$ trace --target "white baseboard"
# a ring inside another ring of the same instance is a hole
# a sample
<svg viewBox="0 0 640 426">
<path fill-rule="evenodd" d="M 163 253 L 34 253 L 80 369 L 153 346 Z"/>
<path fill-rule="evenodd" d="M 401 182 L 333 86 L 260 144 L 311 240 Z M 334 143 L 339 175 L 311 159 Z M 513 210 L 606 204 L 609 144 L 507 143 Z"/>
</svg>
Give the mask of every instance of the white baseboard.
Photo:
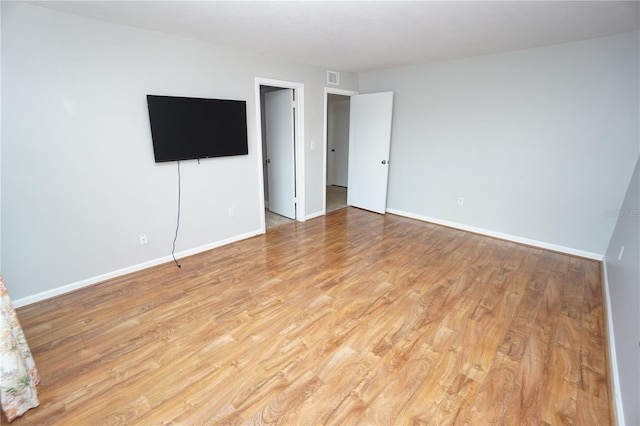
<svg viewBox="0 0 640 426">
<path fill-rule="evenodd" d="M 615 340 L 610 299 L 609 285 L 608 280 L 607 265 L 606 260 L 602 262 L 602 279 L 604 290 L 604 304 L 608 340 L 609 364 L 612 390 L 610 390 L 614 404 L 615 417 L 617 425 L 624 425 L 624 415 L 620 384 L 615 345 Z"/>
<path fill-rule="evenodd" d="M 33 295 L 18 299 L 12 301 L 13 306 L 17 308 L 35 303 L 76 290 L 114 278 L 161 264 L 168 262 L 173 261 L 173 257 L 169 255 L 107 273 L 103 274 L 65 285 Z M 181 258 L 189 256 L 219 247 L 238 241 L 246 239 L 264 233 L 259 230 L 250 232 L 184 251 L 175 254 L 176 258 Z"/>
<path fill-rule="evenodd" d="M 603 255 L 548 243 L 508 234 L 475 227 L 445 220 L 438 219 L 393 209 L 386 209 L 386 212 L 423 221 L 432 223 L 491 237 L 527 245 L 535 247 L 572 255 L 589 259 L 601 261 L 605 258 Z"/>
<path fill-rule="evenodd" d="M 309 220 L 315 218 L 323 216 L 326 214 L 324 211 L 320 211 L 313 213 L 306 216 L 305 215 L 305 220 Z"/>
</svg>

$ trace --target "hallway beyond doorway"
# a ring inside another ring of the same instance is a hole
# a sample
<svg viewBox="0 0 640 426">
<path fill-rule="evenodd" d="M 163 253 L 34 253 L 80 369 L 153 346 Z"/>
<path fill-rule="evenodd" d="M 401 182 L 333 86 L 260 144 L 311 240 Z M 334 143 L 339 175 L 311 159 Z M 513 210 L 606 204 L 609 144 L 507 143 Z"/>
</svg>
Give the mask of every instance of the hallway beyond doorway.
<svg viewBox="0 0 640 426">
<path fill-rule="evenodd" d="M 326 189 L 326 213 L 343 208 L 347 206 L 347 188 L 339 186 L 329 185 Z M 272 227 L 295 221 L 265 209 L 266 227 L 268 229 Z"/>
<path fill-rule="evenodd" d="M 328 185 L 326 188 L 326 212 L 334 211 L 347 206 L 347 188 L 342 186 Z"/>
</svg>

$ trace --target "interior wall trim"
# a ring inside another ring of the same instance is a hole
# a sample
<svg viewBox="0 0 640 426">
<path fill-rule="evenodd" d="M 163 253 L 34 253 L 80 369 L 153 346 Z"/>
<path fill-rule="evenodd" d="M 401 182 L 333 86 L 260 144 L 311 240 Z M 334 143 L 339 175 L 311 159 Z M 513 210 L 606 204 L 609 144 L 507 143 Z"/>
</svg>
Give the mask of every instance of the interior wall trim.
<svg viewBox="0 0 640 426">
<path fill-rule="evenodd" d="M 607 268 L 606 258 L 602 263 L 601 273 L 602 277 L 604 302 L 604 306 L 606 325 L 606 339 L 608 354 L 608 362 L 610 382 L 609 390 L 612 397 L 613 406 L 614 416 L 612 424 L 624 425 L 624 415 L 620 384 L 615 345 L 615 339 L 610 298 L 609 286 Z"/>
<path fill-rule="evenodd" d="M 386 212 L 398 215 L 444 226 L 486 236 L 522 244 L 534 247 L 562 253 L 593 260 L 601 261 L 605 258 L 603 254 L 594 253 L 554 244 L 522 237 L 485 229 L 450 221 L 434 218 L 413 213 L 406 212 L 399 210 L 386 208 Z"/>
<path fill-rule="evenodd" d="M 167 255 L 162 257 L 96 276 L 72 283 L 61 286 L 39 293 L 12 301 L 14 307 L 18 308 L 42 301 L 67 293 L 92 285 L 114 278 L 145 269 L 161 264 L 174 261 L 171 255 Z M 187 250 L 176 253 L 175 255 L 178 259 L 216 248 L 225 245 L 265 233 L 258 230 L 250 232 Z"/>
<path fill-rule="evenodd" d="M 254 87 L 255 93 L 256 135 L 256 147 L 258 155 L 256 157 L 259 173 L 259 212 L 261 219 L 261 233 L 266 233 L 266 225 L 264 213 L 265 207 L 264 173 L 262 135 L 262 111 L 260 91 L 260 86 L 271 86 L 281 88 L 293 89 L 295 94 L 294 130 L 295 174 L 296 203 L 295 208 L 297 221 L 305 222 L 306 218 L 306 183 L 305 124 L 305 108 L 304 83 L 295 82 L 261 77 L 255 77 Z"/>
</svg>

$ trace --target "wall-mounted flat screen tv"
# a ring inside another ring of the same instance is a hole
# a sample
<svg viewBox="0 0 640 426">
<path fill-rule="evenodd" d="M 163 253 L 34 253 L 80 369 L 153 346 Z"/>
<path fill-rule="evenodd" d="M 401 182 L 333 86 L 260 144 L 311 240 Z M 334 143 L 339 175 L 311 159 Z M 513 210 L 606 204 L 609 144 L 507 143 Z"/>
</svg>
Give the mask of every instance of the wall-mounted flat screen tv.
<svg viewBox="0 0 640 426">
<path fill-rule="evenodd" d="M 163 162 L 181 160 L 242 155 L 248 155 L 246 101 L 181 97 L 153 95 L 147 95 L 147 99 L 155 162 Z"/>
</svg>

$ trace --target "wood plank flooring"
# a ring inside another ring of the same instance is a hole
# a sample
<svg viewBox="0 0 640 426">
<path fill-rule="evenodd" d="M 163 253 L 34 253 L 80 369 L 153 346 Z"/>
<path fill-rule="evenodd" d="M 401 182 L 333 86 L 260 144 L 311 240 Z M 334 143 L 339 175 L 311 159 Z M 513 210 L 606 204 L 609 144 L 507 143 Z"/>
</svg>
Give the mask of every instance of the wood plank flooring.
<svg viewBox="0 0 640 426">
<path fill-rule="evenodd" d="M 183 259 L 181 270 L 170 263 L 135 273 L 17 310 L 43 380 L 39 390 L 41 405 L 12 424 L 43 424 L 308 424 L 549 425 L 568 424 L 601 425 L 610 423 L 599 263 L 484 237 L 392 215 L 383 216 L 348 207 L 306 222 L 279 226 L 263 235 Z"/>
</svg>

